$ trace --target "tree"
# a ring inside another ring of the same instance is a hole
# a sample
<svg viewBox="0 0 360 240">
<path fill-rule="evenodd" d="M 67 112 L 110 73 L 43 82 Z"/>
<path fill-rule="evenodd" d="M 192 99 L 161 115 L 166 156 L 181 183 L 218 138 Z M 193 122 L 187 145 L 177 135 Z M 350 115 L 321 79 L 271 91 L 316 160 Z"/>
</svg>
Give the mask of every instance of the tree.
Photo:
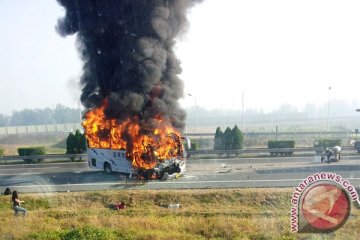
<svg viewBox="0 0 360 240">
<path fill-rule="evenodd" d="M 75 134 L 71 133 L 69 135 L 66 141 L 66 154 L 80 154 L 86 151 L 86 143 L 85 136 L 78 130 L 76 130 Z M 75 158 L 71 158 L 72 162 Z M 81 158 L 80 159 L 81 161 Z"/>
<path fill-rule="evenodd" d="M 79 109 L 70 108 L 59 104 L 55 108 L 35 109 L 25 109 L 20 111 L 16 111 L 10 116 L 5 118 L 7 125 L 16 126 L 42 125 L 49 124 L 54 124 L 75 123 L 79 121 Z M 4 125 L 4 121 L 2 116 L 0 114 L 0 125 Z"/>
<path fill-rule="evenodd" d="M 221 129 L 220 127 L 217 127 L 214 140 L 214 150 L 224 150 L 224 134 Z"/>
<path fill-rule="evenodd" d="M 78 153 L 82 153 L 86 151 L 86 140 L 84 134 L 83 134 L 78 130 L 77 129 L 75 133 L 76 145 L 76 152 Z"/>
<path fill-rule="evenodd" d="M 232 142 L 232 149 L 234 150 L 238 150 L 243 148 L 243 134 L 236 124 L 232 130 L 233 141 Z M 238 156 L 238 152 L 236 152 L 236 156 Z"/>
<path fill-rule="evenodd" d="M 54 110 L 54 116 L 56 123 L 61 123 L 59 124 L 68 123 L 75 123 L 79 121 L 79 110 L 74 108 L 70 108 L 60 104 L 57 104 L 55 109 Z"/>
<path fill-rule="evenodd" d="M 224 150 L 224 134 L 221 129 L 220 127 L 217 127 L 214 140 L 214 150 Z M 219 158 L 221 157 L 221 153 L 219 153 Z"/>
<path fill-rule="evenodd" d="M 6 115 L 0 114 L 0 127 L 5 127 L 9 125 L 10 123 L 10 119 L 11 119 L 10 117 Z"/>
<path fill-rule="evenodd" d="M 72 133 L 70 133 L 67 138 L 66 143 L 66 154 L 75 154 L 76 139 L 74 134 Z"/>
<path fill-rule="evenodd" d="M 232 146 L 231 150 L 232 149 L 234 150 L 241 149 L 243 148 L 243 134 L 240 129 L 239 129 L 237 125 L 236 124 L 232 130 L 233 139 Z"/>
<path fill-rule="evenodd" d="M 231 150 L 232 148 L 232 146 L 233 138 L 231 129 L 228 127 L 227 127 L 224 133 L 224 149 L 227 150 Z M 227 153 L 227 157 L 231 156 L 229 155 L 231 154 Z"/>
</svg>

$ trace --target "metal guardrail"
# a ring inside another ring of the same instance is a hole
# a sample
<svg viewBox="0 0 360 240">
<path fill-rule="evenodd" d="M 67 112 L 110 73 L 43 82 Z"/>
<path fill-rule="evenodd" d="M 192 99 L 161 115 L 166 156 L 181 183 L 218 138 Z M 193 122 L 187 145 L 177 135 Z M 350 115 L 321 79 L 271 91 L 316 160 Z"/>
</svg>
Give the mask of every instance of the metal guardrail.
<svg viewBox="0 0 360 240">
<path fill-rule="evenodd" d="M 302 153 L 307 152 L 313 152 L 315 153 L 324 151 L 322 147 L 304 147 L 302 148 L 275 148 L 271 149 L 267 148 L 250 148 L 239 150 L 206 150 L 186 151 L 190 154 L 241 154 L 260 153 L 266 153 L 287 152 L 298 152 Z M 342 152 L 348 152 L 352 150 L 355 151 L 357 150 L 353 147 L 342 147 Z"/>
<path fill-rule="evenodd" d="M 0 136 L 3 136 L 13 134 L 32 134 L 51 133 L 57 133 L 55 132 L 63 133 L 67 133 L 71 131 L 75 131 L 77 129 L 82 129 L 82 127 L 80 123 L 67 123 L 65 124 L 52 124 L 40 125 L 22 126 L 18 126 L 0 127 Z"/>
<path fill-rule="evenodd" d="M 15 155 L 11 156 L 6 156 L 0 157 L 0 161 L 14 160 L 33 159 L 61 159 L 80 158 L 86 158 L 87 156 L 87 154 L 48 154 L 46 155 L 40 155 L 22 156 Z"/>
<path fill-rule="evenodd" d="M 346 135 L 354 133 L 351 131 L 282 131 L 277 133 L 274 131 L 262 131 L 260 132 L 250 131 L 248 132 L 244 132 L 245 135 L 250 136 L 269 135 L 277 135 L 275 134 L 282 135 L 318 135 L 322 134 L 324 135 L 328 134 L 335 135 Z M 200 132 L 202 133 L 187 133 L 186 136 L 190 137 L 194 137 L 198 136 L 203 137 L 214 137 L 215 133 L 204 132 Z"/>
<path fill-rule="evenodd" d="M 232 155 L 237 154 L 255 154 L 265 153 L 288 152 L 298 152 L 302 153 L 309 152 L 317 153 L 318 152 L 322 152 L 323 149 L 320 147 L 305 147 L 301 148 L 277 148 L 272 149 L 266 148 L 250 148 L 239 150 L 205 150 L 187 151 L 190 155 L 205 154 L 228 154 Z M 0 161 L 16 160 L 31 159 L 61 159 L 82 158 L 86 158 L 88 154 L 48 154 L 46 155 L 20 156 L 17 155 L 0 157 Z M 348 147 L 342 147 L 342 152 L 346 152 L 357 151 L 354 147 L 346 146 Z"/>
</svg>

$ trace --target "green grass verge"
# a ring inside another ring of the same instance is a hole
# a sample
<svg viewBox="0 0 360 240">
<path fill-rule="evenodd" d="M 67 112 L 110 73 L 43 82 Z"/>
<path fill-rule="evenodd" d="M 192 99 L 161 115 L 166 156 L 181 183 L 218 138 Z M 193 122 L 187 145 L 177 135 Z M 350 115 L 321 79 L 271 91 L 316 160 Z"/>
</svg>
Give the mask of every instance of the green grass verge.
<svg viewBox="0 0 360 240">
<path fill-rule="evenodd" d="M 354 208 L 350 218 L 344 226 L 332 235 L 306 234 L 290 234 L 290 198 L 292 193 L 292 189 L 228 189 L 223 190 L 133 190 L 69 193 L 41 194 L 21 194 L 21 199 L 27 202 L 22 205 L 30 211 L 27 217 L 14 217 L 9 196 L 0 196 L 0 239 L 48 239 L 52 240 L 85 239 L 136 239 L 140 240 L 161 239 L 275 239 L 288 240 L 293 239 L 360 239 L 360 227 L 359 210 Z M 114 210 L 112 205 L 123 200 L 129 208 L 120 211 Z M 178 203 L 182 206 L 178 209 L 171 209 L 164 207 L 171 203 Z"/>
</svg>

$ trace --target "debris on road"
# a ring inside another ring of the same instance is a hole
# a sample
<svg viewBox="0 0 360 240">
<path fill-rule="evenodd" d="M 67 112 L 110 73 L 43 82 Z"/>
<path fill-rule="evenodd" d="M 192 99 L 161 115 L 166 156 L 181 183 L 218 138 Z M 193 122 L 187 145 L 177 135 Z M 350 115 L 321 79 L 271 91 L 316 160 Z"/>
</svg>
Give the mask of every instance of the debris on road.
<svg viewBox="0 0 360 240">
<path fill-rule="evenodd" d="M 223 169 L 218 172 L 220 173 L 225 173 L 230 172 L 230 168 L 225 168 L 227 169 Z"/>
</svg>

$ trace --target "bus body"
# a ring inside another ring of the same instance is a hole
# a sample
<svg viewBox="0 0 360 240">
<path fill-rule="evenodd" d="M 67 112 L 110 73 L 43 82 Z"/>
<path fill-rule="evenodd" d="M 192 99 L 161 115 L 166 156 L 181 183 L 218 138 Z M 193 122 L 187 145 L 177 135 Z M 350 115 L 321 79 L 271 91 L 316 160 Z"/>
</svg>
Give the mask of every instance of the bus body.
<svg viewBox="0 0 360 240">
<path fill-rule="evenodd" d="M 118 172 L 127 174 L 131 174 L 133 171 L 131 163 L 131 161 L 126 158 L 126 151 L 124 150 L 102 149 L 96 148 L 88 148 L 87 152 L 88 156 L 88 163 L 90 168 L 103 170 L 108 173 L 114 172 Z"/>
<path fill-rule="evenodd" d="M 93 148 L 87 148 L 88 162 L 89 168 L 103 170 L 107 173 L 117 172 L 126 174 L 130 177 L 134 176 L 143 175 L 147 179 L 147 175 L 155 175 L 157 179 L 168 179 L 172 178 L 185 171 L 185 162 L 187 155 L 184 149 L 184 156 L 179 156 L 159 162 L 153 169 L 149 170 L 144 170 L 134 169 L 132 165 L 132 161 L 126 157 L 126 150 L 105 149 Z M 190 147 L 190 141 L 187 137 L 182 137 L 183 143 Z"/>
</svg>

